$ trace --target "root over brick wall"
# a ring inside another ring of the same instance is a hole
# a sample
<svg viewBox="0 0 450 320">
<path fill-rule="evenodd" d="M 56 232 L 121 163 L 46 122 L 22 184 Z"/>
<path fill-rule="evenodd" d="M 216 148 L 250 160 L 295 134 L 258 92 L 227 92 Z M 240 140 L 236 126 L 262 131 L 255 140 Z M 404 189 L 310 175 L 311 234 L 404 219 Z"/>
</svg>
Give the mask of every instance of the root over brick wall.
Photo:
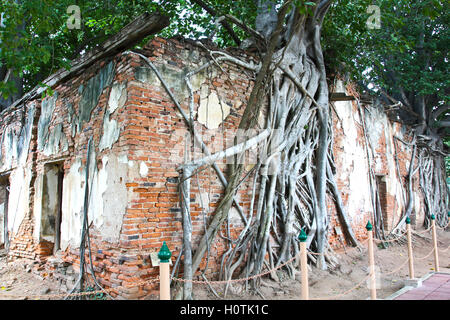
<svg viewBox="0 0 450 320">
<path fill-rule="evenodd" d="M 10 197 L 5 210 L 9 233 L 9 256 L 30 258 L 47 262 L 46 270 L 72 288 L 79 272 L 81 233 L 84 215 L 87 210 L 90 246 L 85 249 L 85 259 L 89 265 L 91 258 L 97 281 L 106 288 L 113 288 L 111 296 L 128 299 L 144 298 L 157 289 L 157 284 L 132 286 L 156 277 L 159 269 L 152 265 L 150 255 L 158 252 L 164 240 L 168 244 L 175 262 L 182 248 L 182 223 L 179 199 L 179 172 L 175 169 L 186 161 L 202 157 L 198 147 L 193 147 L 188 128 L 175 104 L 148 64 L 136 54 L 127 52 L 94 64 L 82 73 L 55 87 L 53 96 L 29 101 L 13 110 L 4 110 L 0 119 L 1 149 L 0 173 L 7 177 L 10 185 Z M 355 101 L 334 102 L 334 155 L 336 159 L 336 178 L 356 235 L 362 241 L 365 237 L 364 226 L 373 213 L 368 187 L 368 171 L 370 165 L 383 183 L 380 187 L 387 229 L 394 227 L 405 205 L 402 190 L 409 165 L 411 150 L 393 137 L 409 140 L 407 129 L 389 121 L 380 106 L 364 105 L 362 114 L 369 127 L 367 131 L 370 147 L 365 139 L 358 107 Z M 223 63 L 220 69 L 214 64 L 191 77 L 195 126 L 212 153 L 230 146 L 253 85 L 251 75 L 234 65 Z M 190 96 L 185 76 L 211 59 L 209 53 L 190 41 L 156 38 L 139 51 L 152 62 L 162 75 L 185 112 L 189 113 Z M 193 249 L 197 245 L 223 193 L 223 188 L 212 167 L 198 172 L 191 180 L 191 214 L 193 229 Z M 217 277 L 221 255 L 228 250 L 228 243 L 219 235 L 211 247 L 209 258 L 203 260 L 199 269 L 212 278 Z M 331 224 L 329 231 L 330 244 L 335 248 L 344 245 L 332 200 L 328 199 Z M 244 225 L 239 213 L 234 208 L 230 214 L 228 227 L 224 226 L 220 234 L 236 238 Z M 250 210 L 252 178 L 242 183 L 237 199 L 245 214 Z M 354 94 L 351 86 L 339 81 L 333 90 Z M 233 51 L 243 59 L 255 62 L 249 53 Z M 86 186 L 89 188 L 88 206 L 84 206 Z M 416 203 L 415 215 L 420 219 L 420 203 Z M 374 148 L 373 158 L 368 158 L 368 148 Z M 226 160 L 217 164 L 225 172 Z M 259 126 L 265 126 L 263 109 Z M 417 180 L 413 186 L 418 193 Z"/>
</svg>

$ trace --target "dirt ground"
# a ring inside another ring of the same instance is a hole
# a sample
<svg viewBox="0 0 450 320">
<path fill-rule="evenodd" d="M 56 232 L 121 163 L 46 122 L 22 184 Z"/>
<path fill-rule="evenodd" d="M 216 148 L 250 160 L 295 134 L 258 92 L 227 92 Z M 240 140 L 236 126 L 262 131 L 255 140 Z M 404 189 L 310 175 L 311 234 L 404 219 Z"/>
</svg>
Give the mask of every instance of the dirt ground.
<svg viewBox="0 0 450 320">
<path fill-rule="evenodd" d="M 371 295 L 365 280 L 368 274 L 368 263 L 367 250 L 347 249 L 345 254 L 343 250 L 337 253 L 339 264 L 334 270 L 322 271 L 312 266 L 309 274 L 310 299 L 360 300 L 366 299 Z M 64 298 L 68 290 L 54 280 L 51 274 L 47 274 L 45 270 L 32 261 L 22 259 L 11 262 L 7 262 L 6 256 L 0 252 L 0 300 L 60 300 Z M 259 294 L 244 291 L 242 286 L 235 284 L 229 288 L 224 298 L 224 285 L 213 285 L 216 296 L 207 285 L 194 285 L 194 299 L 205 300 L 225 299 L 254 300 L 266 299 L 271 300 L 300 300 L 300 273 L 296 274 L 295 280 L 288 277 L 285 271 L 276 271 L 280 281 L 274 281 L 268 277 L 264 278 Z M 375 256 L 378 288 L 377 297 L 381 299 L 385 299 L 403 287 L 409 274 L 407 260 L 408 256 L 406 241 L 402 243 L 393 242 L 385 249 L 375 245 Z M 430 253 L 433 247 L 431 239 L 431 232 L 426 232 L 418 236 L 413 236 L 414 263 L 416 279 L 434 271 L 434 255 Z M 450 228 L 444 230 L 437 230 L 439 248 L 440 272 L 450 272 Z M 363 281 L 360 287 L 353 289 L 360 281 Z M 156 295 L 148 299 L 159 299 Z M 415 230 L 419 232 L 424 230 Z"/>
</svg>

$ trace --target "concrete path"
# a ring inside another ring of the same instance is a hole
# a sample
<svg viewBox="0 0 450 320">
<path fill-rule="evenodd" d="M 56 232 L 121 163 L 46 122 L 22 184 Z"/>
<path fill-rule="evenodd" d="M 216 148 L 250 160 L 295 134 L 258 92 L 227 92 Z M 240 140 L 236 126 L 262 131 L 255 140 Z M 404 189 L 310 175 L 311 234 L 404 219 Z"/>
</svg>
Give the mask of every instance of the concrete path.
<svg viewBox="0 0 450 320">
<path fill-rule="evenodd" d="M 416 288 L 410 287 L 406 287 L 398 292 L 397 296 L 392 298 L 395 300 L 450 300 L 450 274 L 446 273 L 434 273 L 429 276 L 422 282 L 422 286 Z"/>
</svg>

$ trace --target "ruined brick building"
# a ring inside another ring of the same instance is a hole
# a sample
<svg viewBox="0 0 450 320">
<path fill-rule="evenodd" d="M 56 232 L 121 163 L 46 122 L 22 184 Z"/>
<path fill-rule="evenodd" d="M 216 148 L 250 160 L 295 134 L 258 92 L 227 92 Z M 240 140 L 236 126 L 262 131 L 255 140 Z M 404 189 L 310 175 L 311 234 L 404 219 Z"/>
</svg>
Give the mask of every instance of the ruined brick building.
<svg viewBox="0 0 450 320">
<path fill-rule="evenodd" d="M 52 87 L 53 96 L 23 99 L 0 114 L 0 244 L 7 247 L 10 259 L 21 257 L 50 263 L 56 258 L 79 270 L 84 211 L 87 209 L 91 251 L 95 271 L 100 283 L 107 288 L 119 288 L 111 295 L 125 298 L 143 298 L 155 288 L 144 285 L 127 289 L 126 284 L 153 278 L 159 270 L 153 266 L 150 256 L 166 241 L 176 260 L 182 244 L 182 229 L 177 167 L 184 162 L 188 129 L 166 90 L 153 71 L 138 54 L 124 51 L 108 58 L 100 59 L 77 74 L 69 77 Z M 365 225 L 373 211 L 369 188 L 369 162 L 376 177 L 386 230 L 390 230 L 397 222 L 406 205 L 403 187 L 412 151 L 403 141 L 410 141 L 408 128 L 387 118 L 382 105 L 348 100 L 333 101 L 334 155 L 337 166 L 336 178 L 356 236 L 361 240 L 365 238 Z M 222 69 L 212 66 L 191 78 L 196 124 L 213 152 L 224 147 L 223 133 L 234 135 L 252 87 L 252 78 L 237 66 L 224 63 Z M 139 52 L 151 60 L 165 79 L 183 108 L 188 112 L 189 96 L 184 78 L 186 74 L 208 60 L 208 52 L 191 41 L 155 38 Z M 194 242 L 203 231 L 204 213 L 211 213 L 219 201 L 223 188 L 216 176 L 207 169 L 199 174 L 200 187 L 194 181 L 191 190 L 191 208 Z M 329 234 L 330 243 L 337 248 L 342 245 L 334 206 L 331 200 L 329 204 L 332 227 Z M 423 219 L 422 196 L 416 179 L 414 183 L 414 221 L 418 226 Z M 336 79 L 329 91 L 357 97 L 350 85 Z M 249 195 L 244 185 L 238 195 L 241 207 L 248 210 Z M 219 238 L 211 250 L 218 255 L 226 249 Z M 230 222 L 238 226 L 241 222 L 239 214 L 233 211 Z M 209 261 L 209 273 L 217 271 L 217 261 Z M 253 58 L 244 52 L 234 52 L 250 63 Z M 88 208 L 84 207 L 86 185 L 89 189 Z"/>
</svg>

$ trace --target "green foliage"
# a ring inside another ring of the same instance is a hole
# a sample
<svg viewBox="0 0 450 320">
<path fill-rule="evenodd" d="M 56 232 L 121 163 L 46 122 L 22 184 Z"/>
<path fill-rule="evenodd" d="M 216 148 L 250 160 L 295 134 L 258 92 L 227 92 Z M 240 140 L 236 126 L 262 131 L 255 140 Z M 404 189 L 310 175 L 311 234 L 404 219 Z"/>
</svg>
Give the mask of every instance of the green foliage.
<svg viewBox="0 0 450 320">
<path fill-rule="evenodd" d="M 14 75 L 24 79 L 24 88 L 25 92 L 37 85 L 44 79 L 61 68 L 69 68 L 71 60 L 102 42 L 145 11 L 154 12 L 158 6 L 156 2 L 141 0 L 130 1 L 126 0 L 115 1 L 107 0 L 90 1 L 86 0 L 79 1 L 67 0 L 26 0 L 20 1 L 0 0 L 0 12 L 4 13 L 5 18 L 4 27 L 0 29 L 0 65 L 12 70 Z M 81 17 L 81 29 L 68 29 L 67 22 L 69 16 L 67 8 L 75 3 L 80 7 Z M 0 82 L 0 91 L 4 97 L 14 92 L 15 88 L 11 83 Z"/>
<path fill-rule="evenodd" d="M 323 43 L 328 65 L 338 72 L 345 73 L 355 80 L 370 83 L 375 83 L 386 91 L 392 94 L 399 93 L 398 88 L 421 95 L 437 95 L 437 100 L 441 103 L 449 103 L 448 52 L 448 48 L 450 44 L 450 36 L 448 28 L 449 20 L 449 2 L 438 0 L 379 0 L 375 1 L 359 0 L 336 0 L 329 12 L 323 28 Z M 366 22 L 370 15 L 366 10 L 371 3 L 377 5 L 380 9 L 381 29 L 370 29 L 366 26 Z"/>
<path fill-rule="evenodd" d="M 5 16 L 5 27 L 0 29 L 0 67 L 12 70 L 14 75 L 23 79 L 25 92 L 40 84 L 44 79 L 61 68 L 69 68 L 71 61 L 107 39 L 144 12 L 153 12 L 158 11 L 168 16 L 171 22 L 159 35 L 165 37 L 180 35 L 197 39 L 214 35 L 213 39 L 218 45 L 223 47 L 237 45 L 223 28 L 218 28 L 214 23 L 214 19 L 199 6 L 188 0 L 157 0 L 153 1 L 145 0 L 95 0 L 82 0 L 78 1 L 68 0 L 24 0 L 20 1 L 0 0 L 0 10 Z M 253 27 L 256 14 L 255 1 L 251 0 L 234 1 L 212 0 L 207 0 L 208 5 L 216 11 L 218 16 L 225 14 L 232 14 Z M 75 4 L 80 7 L 81 19 L 81 29 L 68 29 L 67 22 L 70 16 L 67 12 L 68 7 Z M 17 91 L 12 81 L 4 83 L 0 81 L 0 92 L 5 97 Z M 233 30 L 240 39 L 244 39 L 248 36 L 239 28 L 233 25 Z M 142 40 L 141 44 L 146 43 L 150 37 Z"/>
<path fill-rule="evenodd" d="M 4 13 L 5 18 L 5 27 L 0 29 L 0 67 L 11 69 L 14 75 L 23 79 L 25 92 L 40 84 L 47 77 L 61 68 L 69 68 L 71 61 L 107 39 L 144 12 L 153 12 L 158 11 L 170 17 L 171 24 L 159 34 L 164 37 L 170 37 L 178 34 L 193 38 L 207 37 L 215 33 L 213 40 L 220 46 L 229 46 L 236 45 L 228 33 L 222 28 L 217 28 L 214 23 L 214 19 L 199 6 L 185 0 L 158 0 L 154 1 L 144 0 L 99 0 L 95 1 L 89 0 L 26 0 L 20 1 L 0 0 L 0 12 Z M 220 15 L 227 13 L 235 15 L 250 25 L 254 24 L 256 8 L 254 0 L 230 1 L 211 0 L 206 2 Z M 67 8 L 75 3 L 79 6 L 81 15 L 81 29 L 68 29 L 67 22 L 70 16 L 67 12 Z M 0 92 L 5 98 L 17 91 L 12 80 L 4 83 L 0 81 Z M 233 28 L 238 37 L 243 39 L 247 37 L 242 30 L 234 26 Z M 146 43 L 150 37 L 142 40 L 141 44 Z"/>
<path fill-rule="evenodd" d="M 161 36 L 168 37 L 175 35 L 182 35 L 190 38 L 197 39 L 210 37 L 213 35 L 212 39 L 219 47 L 237 46 L 232 38 L 224 28 L 218 28 L 215 24 L 215 19 L 202 8 L 192 1 L 180 0 L 176 1 L 163 1 L 163 6 L 165 10 L 171 17 L 171 22 L 169 26 L 162 31 Z M 204 2 L 216 12 L 216 18 L 226 14 L 230 14 L 245 22 L 250 27 L 254 28 L 257 8 L 254 0 L 228 1 L 230 0 L 209 0 Z M 239 27 L 232 25 L 233 31 L 240 39 L 244 39 L 248 37 Z"/>
<path fill-rule="evenodd" d="M 366 11 L 368 7 L 372 2 L 371 0 L 358 0 L 354 1 L 344 0 L 335 0 L 331 6 L 324 21 L 322 29 L 322 44 L 327 66 L 333 71 L 343 74 L 349 74 L 355 79 L 360 77 L 361 69 L 364 71 L 366 65 L 371 63 L 364 59 L 361 48 L 368 36 L 369 31 L 365 23 L 370 16 Z"/>
</svg>

